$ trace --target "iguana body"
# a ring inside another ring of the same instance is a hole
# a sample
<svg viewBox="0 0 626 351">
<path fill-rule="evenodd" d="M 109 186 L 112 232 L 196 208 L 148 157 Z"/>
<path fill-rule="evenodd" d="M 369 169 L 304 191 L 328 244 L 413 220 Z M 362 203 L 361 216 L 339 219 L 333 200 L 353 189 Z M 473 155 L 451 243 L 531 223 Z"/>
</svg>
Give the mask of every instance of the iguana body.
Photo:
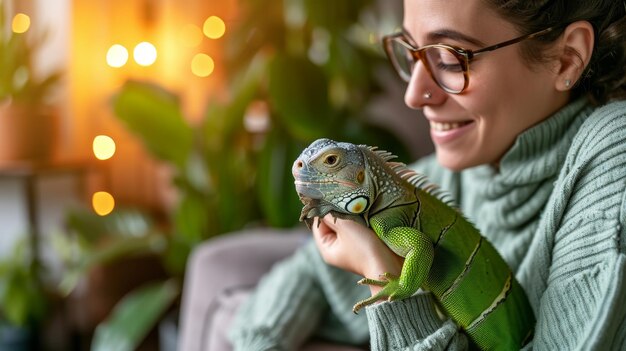
<svg viewBox="0 0 626 351">
<path fill-rule="evenodd" d="M 358 283 L 383 286 L 379 294 L 355 304 L 354 312 L 385 297 L 391 300 L 409 298 L 420 288 L 432 292 L 441 307 L 470 337 L 473 342 L 482 349 L 497 349 L 508 350 L 519 349 L 532 334 L 535 319 L 525 293 L 505 262 L 490 243 L 458 211 L 439 199 L 440 195 L 434 187 L 427 184 L 424 177 L 408 169 L 403 164 L 389 161 L 394 155 L 374 148 L 319 139 L 304 150 L 293 166 L 296 188 L 304 205 L 301 217 L 310 226 L 314 217 L 321 217 L 331 212 L 335 217 L 352 219 L 369 226 L 388 247 L 405 260 L 399 278 L 383 271 L 380 280 L 365 278 Z"/>
</svg>

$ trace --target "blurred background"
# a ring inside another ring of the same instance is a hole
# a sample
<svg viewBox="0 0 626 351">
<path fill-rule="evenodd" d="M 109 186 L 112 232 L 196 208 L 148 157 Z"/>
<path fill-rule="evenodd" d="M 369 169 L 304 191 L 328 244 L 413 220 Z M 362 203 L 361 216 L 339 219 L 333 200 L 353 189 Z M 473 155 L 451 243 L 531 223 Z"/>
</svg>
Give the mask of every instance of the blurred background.
<svg viewBox="0 0 626 351">
<path fill-rule="evenodd" d="M 432 151 L 423 117 L 403 106 L 403 84 L 394 75 L 381 47 L 381 37 L 401 28 L 402 3 L 379 0 L 219 0 L 0 0 L 0 350 L 89 350 L 174 349 L 178 330 L 178 312 L 187 257 L 195 246 L 214 237 L 249 227 L 287 228 L 297 226 L 301 205 L 293 188 L 291 165 L 304 146 L 321 137 L 379 146 L 396 154 L 406 164 Z"/>
</svg>

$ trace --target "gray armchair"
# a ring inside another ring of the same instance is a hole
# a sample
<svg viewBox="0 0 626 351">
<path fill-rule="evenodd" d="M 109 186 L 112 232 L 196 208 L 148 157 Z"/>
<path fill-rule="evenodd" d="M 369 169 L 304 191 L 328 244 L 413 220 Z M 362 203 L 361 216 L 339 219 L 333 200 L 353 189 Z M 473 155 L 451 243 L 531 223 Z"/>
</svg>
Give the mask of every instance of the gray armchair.
<svg viewBox="0 0 626 351">
<path fill-rule="evenodd" d="M 178 346 L 178 351 L 230 351 L 231 347 L 226 337 L 228 330 L 238 306 L 249 294 L 263 274 L 269 270 L 274 263 L 291 254 L 310 234 L 301 230 L 283 232 L 273 229 L 261 229 L 235 233 L 209 241 L 197 247 L 189 258 L 183 291 L 180 321 L 180 336 Z M 311 341 L 301 349 L 308 351 L 358 351 L 362 349 L 341 345 L 336 345 L 321 341 Z"/>
</svg>

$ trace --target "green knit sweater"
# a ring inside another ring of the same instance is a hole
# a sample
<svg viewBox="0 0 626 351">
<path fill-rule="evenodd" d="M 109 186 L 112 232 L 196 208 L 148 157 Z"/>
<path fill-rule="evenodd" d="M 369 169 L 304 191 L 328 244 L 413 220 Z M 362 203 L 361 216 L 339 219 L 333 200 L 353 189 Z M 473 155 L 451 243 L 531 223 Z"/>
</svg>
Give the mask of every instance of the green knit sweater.
<svg viewBox="0 0 626 351">
<path fill-rule="evenodd" d="M 537 350 L 597 350 L 626 349 L 626 149 L 626 101 L 615 102 L 596 109 L 579 100 L 570 104 L 548 119 L 520 135 L 502 160 L 498 172 L 486 165 L 454 173 L 439 167 L 431 156 L 415 164 L 415 168 L 451 193 L 467 216 L 496 247 L 513 270 L 528 296 L 537 318 L 534 340 L 528 347 Z M 230 334 L 235 350 L 294 350 L 312 335 L 349 344 L 370 344 L 371 350 L 462 350 L 467 348 L 466 337 L 452 321 L 438 318 L 430 293 L 420 293 L 403 301 L 379 303 L 366 308 L 366 313 L 356 316 L 350 311 L 354 302 L 369 295 L 369 288 L 356 285 L 358 277 L 326 265 L 311 241 L 289 259 L 278 264 L 260 283 L 255 292 L 240 310 Z"/>
</svg>

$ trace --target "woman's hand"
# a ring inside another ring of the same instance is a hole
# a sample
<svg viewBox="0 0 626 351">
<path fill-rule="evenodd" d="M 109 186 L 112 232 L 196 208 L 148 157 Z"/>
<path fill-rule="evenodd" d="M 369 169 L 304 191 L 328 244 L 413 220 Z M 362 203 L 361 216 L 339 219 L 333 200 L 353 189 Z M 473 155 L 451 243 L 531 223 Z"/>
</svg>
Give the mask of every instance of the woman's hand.
<svg viewBox="0 0 626 351">
<path fill-rule="evenodd" d="M 368 278 L 378 279 L 382 273 L 390 273 L 399 276 L 404 259 L 396 255 L 382 242 L 372 230 L 354 221 L 335 218 L 329 214 L 322 218 L 318 227 L 319 218 L 315 219 L 312 231 L 318 248 L 324 260 L 329 264 Z M 371 287 L 373 293 L 381 287 Z"/>
</svg>

